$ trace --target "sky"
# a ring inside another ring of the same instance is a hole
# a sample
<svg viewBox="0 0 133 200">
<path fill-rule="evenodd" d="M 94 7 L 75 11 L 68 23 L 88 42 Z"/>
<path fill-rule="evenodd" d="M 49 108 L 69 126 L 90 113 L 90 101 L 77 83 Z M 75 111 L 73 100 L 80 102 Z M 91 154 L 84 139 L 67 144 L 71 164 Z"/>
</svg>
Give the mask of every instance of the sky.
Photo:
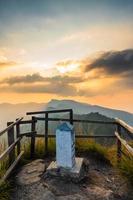
<svg viewBox="0 0 133 200">
<path fill-rule="evenodd" d="M 0 0 L 0 103 L 7 102 L 13 103 L 36 102 L 47 102 L 52 99 L 70 99 L 79 101 L 133 112 L 133 21 L 133 0 L 79 0 L 28 0 Z"/>
</svg>

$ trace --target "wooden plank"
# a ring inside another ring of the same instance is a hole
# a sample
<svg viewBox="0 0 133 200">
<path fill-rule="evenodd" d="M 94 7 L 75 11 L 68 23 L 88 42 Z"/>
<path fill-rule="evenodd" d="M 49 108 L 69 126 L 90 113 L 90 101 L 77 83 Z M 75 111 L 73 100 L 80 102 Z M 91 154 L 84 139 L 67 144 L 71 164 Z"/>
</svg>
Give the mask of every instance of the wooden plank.
<svg viewBox="0 0 133 200">
<path fill-rule="evenodd" d="M 19 138 L 20 136 L 20 124 L 18 124 L 20 123 L 16 124 L 16 138 Z M 20 139 L 17 144 L 17 155 L 21 154 L 20 153 Z M 16 121 L 18 120 L 17 118 Z"/>
<path fill-rule="evenodd" d="M 126 159 L 129 158 L 127 159 L 132 160 L 131 155 L 130 154 L 126 152 L 125 154 L 125 152 L 121 150 L 122 155 L 124 155 Z"/>
<path fill-rule="evenodd" d="M 36 135 L 36 131 L 29 131 L 31 132 L 21 133 L 20 136 L 23 137 L 25 136 L 26 137 L 31 137 L 33 133 L 34 134 Z M 43 137 L 44 137 L 44 136 L 43 135 Z"/>
<path fill-rule="evenodd" d="M 11 124 L 6 128 L 1 131 L 0 132 L 0 136 L 9 130 L 23 119 L 23 117 L 19 119 L 15 122 L 11 122 L 13 123 Z"/>
<path fill-rule="evenodd" d="M 22 138 L 20 137 L 18 138 L 17 139 L 17 140 L 8 147 L 0 156 L 0 161 L 4 159 L 12 150 L 15 146 Z"/>
<path fill-rule="evenodd" d="M 115 118 L 116 122 L 122 126 L 124 128 L 131 134 L 132 134 L 133 137 L 133 127 L 128 125 L 128 124 L 121 120 L 117 118 Z"/>
<path fill-rule="evenodd" d="M 117 162 L 119 163 L 121 160 L 121 151 L 122 147 L 121 142 L 117 137 Z M 118 123 L 117 125 L 117 131 L 120 135 L 121 137 L 121 127 Z"/>
<path fill-rule="evenodd" d="M 53 113 L 58 113 L 67 112 L 71 112 L 72 109 L 63 109 L 61 110 L 54 110 L 46 111 L 42 111 L 28 112 L 25 114 L 29 115 L 40 114 Z"/>
<path fill-rule="evenodd" d="M 32 120 L 22 120 L 24 121 L 20 121 L 19 124 L 31 124 L 32 122 Z M 34 121 L 37 122 L 37 120 Z"/>
<path fill-rule="evenodd" d="M 118 124 L 114 121 L 100 121 L 88 120 L 84 120 L 75 119 L 71 120 L 74 122 L 89 123 L 93 123 L 104 124 L 111 125 L 109 124 L 114 125 Z M 68 121 L 69 123 L 70 119 L 56 118 L 48 118 L 48 121 Z M 45 121 L 46 119 L 47 118 L 40 117 L 36 117 L 37 120 L 40 120 Z"/>
<path fill-rule="evenodd" d="M 107 139 L 113 138 L 113 139 L 117 137 L 114 135 L 97 135 L 93 136 L 81 135 L 75 135 L 76 138 L 109 138 Z M 36 137 L 44 138 L 44 135 L 42 134 L 35 134 L 35 138 Z M 57 137 L 53 134 L 50 134 L 49 133 L 48 138 L 54 138 Z M 31 135 L 24 135 L 27 137 L 31 137 Z"/>
<path fill-rule="evenodd" d="M 71 110 L 70 113 L 70 122 L 73 126 L 73 110 Z"/>
<path fill-rule="evenodd" d="M 46 118 L 45 123 L 45 155 L 49 154 L 48 153 L 48 113 L 45 113 L 45 120 Z"/>
<path fill-rule="evenodd" d="M 130 153 L 133 157 L 133 149 L 125 140 L 121 138 L 119 134 L 116 132 L 115 133 L 115 134 L 118 139 L 119 141 L 120 139 L 120 141 L 124 147 L 125 147 L 129 154 Z"/>
<path fill-rule="evenodd" d="M 14 126 L 13 126 L 8 130 L 7 135 L 8 142 L 8 146 L 9 148 L 11 144 L 12 145 L 14 142 Z M 9 156 L 9 164 L 10 166 L 15 159 L 15 148 L 14 148 L 10 151 Z M 9 126 L 14 123 L 12 122 L 7 122 L 7 126 Z"/>
<path fill-rule="evenodd" d="M 31 153 L 30 151 L 31 158 L 33 158 L 35 154 L 35 130 L 36 128 L 35 117 L 32 117 L 31 131 L 32 132 L 31 137 Z"/>
<path fill-rule="evenodd" d="M 4 182 L 6 179 L 7 181 L 7 179 L 11 174 L 11 173 L 14 169 L 22 157 L 22 156 L 24 153 L 24 151 L 22 151 L 18 156 L 16 159 L 8 169 L 3 177 L 0 182 Z"/>
</svg>

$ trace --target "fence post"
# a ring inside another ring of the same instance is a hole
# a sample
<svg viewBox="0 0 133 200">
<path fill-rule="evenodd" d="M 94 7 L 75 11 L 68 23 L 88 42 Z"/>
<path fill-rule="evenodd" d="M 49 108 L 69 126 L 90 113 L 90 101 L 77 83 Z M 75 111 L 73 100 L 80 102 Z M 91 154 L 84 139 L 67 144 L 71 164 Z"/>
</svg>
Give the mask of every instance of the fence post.
<svg viewBox="0 0 133 200">
<path fill-rule="evenodd" d="M 48 113 L 46 111 L 45 116 L 45 155 L 48 155 Z"/>
<path fill-rule="evenodd" d="M 73 126 L 73 110 L 71 110 L 70 113 L 70 122 Z"/>
<path fill-rule="evenodd" d="M 36 126 L 36 122 L 35 117 L 32 117 L 31 130 L 32 131 L 31 138 L 31 148 L 30 151 L 31 149 L 30 155 L 32 159 L 35 155 L 35 136 Z"/>
<path fill-rule="evenodd" d="M 19 138 L 20 136 L 20 124 L 18 122 L 16 125 L 16 138 Z M 20 141 L 18 141 L 17 146 L 17 155 L 21 154 L 20 153 L 20 147 L 21 149 L 20 145 Z M 17 118 L 16 121 L 18 120 Z"/>
<path fill-rule="evenodd" d="M 10 146 L 14 141 L 14 126 L 10 128 L 7 133 L 8 142 L 8 146 Z M 11 152 L 9 154 L 9 164 L 10 166 L 15 159 L 15 148 L 13 148 Z M 7 122 L 7 126 L 11 125 L 13 122 Z"/>
<path fill-rule="evenodd" d="M 122 145 L 120 140 L 117 138 L 117 159 L 118 165 L 120 163 L 121 159 L 121 149 Z M 117 125 L 117 131 L 120 136 L 121 136 L 121 127 L 118 123 Z"/>
</svg>

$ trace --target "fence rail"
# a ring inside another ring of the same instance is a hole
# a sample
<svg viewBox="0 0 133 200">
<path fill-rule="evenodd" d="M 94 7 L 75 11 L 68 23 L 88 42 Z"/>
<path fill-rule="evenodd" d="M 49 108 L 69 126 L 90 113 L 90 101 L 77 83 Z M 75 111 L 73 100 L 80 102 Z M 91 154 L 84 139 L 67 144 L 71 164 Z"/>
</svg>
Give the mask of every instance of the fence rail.
<svg viewBox="0 0 133 200">
<path fill-rule="evenodd" d="M 0 132 L 0 136 L 7 132 L 8 140 L 8 147 L 0 156 L 0 161 L 4 160 L 6 156 L 9 156 L 9 167 L 6 173 L 2 179 L 1 178 L 2 181 L 7 179 L 14 168 L 22 157 L 24 152 L 22 151 L 21 150 L 21 140 L 24 136 L 32 138 L 31 139 L 30 154 L 31 158 L 33 158 L 35 154 L 35 142 L 36 138 L 40 137 L 45 139 L 45 155 L 47 155 L 48 151 L 48 138 L 53 138 L 56 136 L 52 134 L 48 134 L 48 130 L 49 122 L 66 121 L 70 122 L 71 124 L 76 123 L 85 123 L 102 124 L 111 125 L 115 126 L 115 131 L 114 135 L 77 135 L 74 137 L 79 138 L 83 138 L 87 139 L 92 138 L 109 138 L 107 139 L 116 138 L 117 140 L 117 157 L 119 162 L 123 153 L 122 149 L 122 145 L 125 147 L 129 154 L 133 157 L 133 149 L 122 137 L 122 133 L 121 129 L 124 128 L 132 138 L 133 134 L 133 127 L 131 127 L 121 120 L 120 119 L 116 119 L 111 121 L 85 120 L 77 119 L 73 119 L 73 110 L 71 109 L 65 109 L 63 110 L 39 111 L 33 112 L 27 112 L 27 115 L 31 115 L 31 119 L 29 120 L 23 120 L 23 117 L 19 119 L 18 120 L 17 118 L 15 122 L 8 122 L 7 124 L 7 128 L 6 128 Z M 45 125 L 44 132 L 44 134 L 39 134 L 37 133 L 36 124 L 38 121 L 44 121 Z M 69 114 L 69 118 L 67 119 L 61 118 L 49 117 L 49 114 L 54 113 L 64 113 L 68 112 Z M 21 125 L 26 125 L 24 124 L 29 124 L 31 127 L 31 131 L 23 133 L 21 133 L 20 128 Z M 15 151 L 15 147 L 17 147 L 17 156 L 16 158 Z M 45 114 L 45 117 L 37 116 L 35 116 L 38 115 Z M 15 136 L 15 132 L 14 130 L 16 127 L 16 138 Z"/>
<path fill-rule="evenodd" d="M 128 124 L 121 120 L 117 118 L 115 118 L 116 123 L 126 130 L 129 135 L 129 136 L 133 138 L 133 127 L 129 126 Z"/>
<path fill-rule="evenodd" d="M 118 141 L 119 141 L 121 145 L 117 147 L 120 149 L 118 149 L 119 155 L 118 154 L 120 160 L 121 158 L 121 153 L 125 155 L 126 156 L 125 152 L 122 151 L 122 146 L 121 148 L 122 144 L 126 149 L 130 156 L 131 155 L 133 158 L 133 148 L 123 139 L 121 137 L 118 132 L 115 132 L 115 136 L 116 136 Z"/>
<path fill-rule="evenodd" d="M 11 124 L 4 129 L 5 130 L 0 131 L 0 136 L 4 134 L 4 133 L 8 131 L 17 124 L 24 118 L 22 116 L 19 120 L 18 118 L 16 122 L 9 123 Z"/>
</svg>

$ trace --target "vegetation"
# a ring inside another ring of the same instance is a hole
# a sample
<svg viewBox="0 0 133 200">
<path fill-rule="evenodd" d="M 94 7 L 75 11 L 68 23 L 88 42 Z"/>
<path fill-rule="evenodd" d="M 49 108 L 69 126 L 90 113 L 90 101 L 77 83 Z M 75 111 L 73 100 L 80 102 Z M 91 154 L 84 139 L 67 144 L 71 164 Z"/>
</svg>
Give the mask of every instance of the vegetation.
<svg viewBox="0 0 133 200">
<path fill-rule="evenodd" d="M 122 158 L 121 165 L 120 163 L 119 168 L 122 174 L 128 178 L 128 179 L 131 183 L 133 186 L 133 160 L 123 159 Z"/>
<path fill-rule="evenodd" d="M 118 164 L 117 160 L 117 156 L 113 156 L 118 154 L 117 153 L 116 145 L 109 147 L 104 146 L 95 142 L 96 141 L 92 139 L 86 140 L 88 139 L 76 139 L 76 151 L 78 154 L 81 153 L 86 153 L 94 157 L 94 156 L 101 161 L 104 162 L 112 164 L 115 168 L 119 169 L 120 173 L 123 175 L 133 184 L 133 160 L 131 160 L 127 158 L 122 157 L 120 164 Z M 35 158 L 43 158 L 44 156 L 45 150 L 44 152 L 45 146 L 45 141 L 42 139 L 36 139 L 36 154 Z M 56 146 L 54 138 L 50 138 L 48 143 L 49 153 L 51 155 L 55 155 L 55 146 Z M 25 157 L 25 162 L 23 163 L 27 162 L 30 157 L 30 143 L 27 143 L 27 145 L 23 146 L 25 152 L 24 159 Z"/>
<path fill-rule="evenodd" d="M 128 178 L 132 185 L 133 183 L 133 160 L 122 159 L 120 164 L 118 165 L 117 161 L 117 157 L 115 156 L 117 152 L 116 151 L 116 146 L 107 147 L 103 146 L 102 145 L 95 142 L 95 140 L 89 139 L 90 140 L 84 139 L 77 139 L 76 142 L 76 151 L 78 154 L 81 153 L 86 153 L 90 155 L 94 156 L 103 162 L 110 162 L 115 168 L 119 169 L 120 173 Z M 0 187 L 0 200 L 9 200 L 9 196 L 12 189 L 12 184 L 8 182 L 4 182 Z M 23 149 L 25 153 L 24 154 L 23 160 L 21 161 L 20 165 L 23 165 L 29 162 L 30 160 L 30 138 L 23 143 L 22 148 Z M 35 158 L 43 158 L 44 156 L 45 143 L 44 139 L 40 138 L 42 139 L 36 139 L 36 154 Z M 55 139 L 50 137 L 48 146 L 50 155 L 55 155 Z M 1 163 L 0 168 L 0 176 L 2 176 L 7 168 L 8 165 L 6 160 L 5 162 Z"/>
<path fill-rule="evenodd" d="M 9 198 L 12 186 L 10 185 L 12 184 L 7 181 L 3 182 L 0 182 L 0 200 L 9 200 Z M 6 159 L 5 160 L 0 162 L 0 180 L 1 178 L 4 174 L 6 171 L 8 167 L 8 158 Z M 5 145 L 4 139 L 0 145 L 0 155 L 5 148 L 6 148 L 6 143 Z"/>
<path fill-rule="evenodd" d="M 9 200 L 10 198 L 10 193 L 12 189 L 12 184 L 6 181 L 7 182 L 2 183 L 0 186 L 0 200 Z"/>
</svg>

